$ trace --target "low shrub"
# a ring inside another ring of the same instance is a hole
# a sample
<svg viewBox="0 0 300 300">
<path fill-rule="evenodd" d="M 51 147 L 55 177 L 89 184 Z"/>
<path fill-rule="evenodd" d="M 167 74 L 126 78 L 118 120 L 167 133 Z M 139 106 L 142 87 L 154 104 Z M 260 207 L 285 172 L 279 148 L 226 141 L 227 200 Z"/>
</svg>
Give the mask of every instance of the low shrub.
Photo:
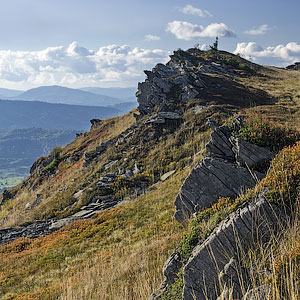
<svg viewBox="0 0 300 300">
<path fill-rule="evenodd" d="M 260 185 L 269 189 L 268 195 L 270 200 L 279 204 L 285 203 L 290 205 L 295 203 L 298 199 L 300 182 L 300 142 L 298 142 L 293 146 L 287 147 L 280 152 L 273 160 L 268 174 L 262 181 Z"/>
<path fill-rule="evenodd" d="M 293 145 L 300 140 L 300 132 L 293 128 L 277 123 L 271 121 L 265 120 L 260 115 L 256 114 L 248 114 L 245 119 L 242 127 L 237 131 L 236 131 L 232 122 L 228 124 L 230 129 L 233 131 L 234 135 L 238 136 L 244 140 L 262 147 L 266 147 L 275 152 L 281 151 L 284 147 Z"/>
</svg>

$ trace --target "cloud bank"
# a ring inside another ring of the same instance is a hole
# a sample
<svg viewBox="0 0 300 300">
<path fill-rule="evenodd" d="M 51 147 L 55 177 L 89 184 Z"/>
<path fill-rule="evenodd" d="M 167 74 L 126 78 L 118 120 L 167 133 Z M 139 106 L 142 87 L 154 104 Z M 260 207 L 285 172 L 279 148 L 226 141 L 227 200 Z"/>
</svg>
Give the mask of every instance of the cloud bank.
<svg viewBox="0 0 300 300">
<path fill-rule="evenodd" d="M 261 62 L 282 66 L 286 66 L 287 64 L 291 64 L 295 62 L 300 61 L 300 45 L 294 42 L 291 42 L 285 45 L 270 46 L 265 48 L 261 47 L 261 46 L 254 42 L 247 43 L 238 43 L 235 51 L 233 52 L 238 55 L 238 53 L 247 59 L 250 59 L 259 63 L 263 63 Z"/>
<path fill-rule="evenodd" d="M 223 23 L 213 23 L 205 27 L 201 25 L 197 25 L 190 23 L 182 21 L 174 21 L 169 23 L 168 23 L 166 31 L 172 33 L 177 39 L 188 40 L 196 39 L 201 38 L 210 38 L 218 36 L 219 37 L 236 37 L 235 33 L 231 30 Z"/>
<path fill-rule="evenodd" d="M 202 17 L 212 17 L 212 16 L 207 10 L 203 10 L 192 6 L 193 5 L 187 5 L 182 9 L 180 10 L 185 14 L 192 15 L 196 15 Z"/>
<path fill-rule="evenodd" d="M 160 37 L 155 35 L 147 34 L 149 35 L 145 35 L 144 38 L 145 41 L 156 41 L 160 40 Z"/>
<path fill-rule="evenodd" d="M 246 34 L 253 35 L 264 35 L 265 33 L 271 29 L 267 24 L 262 24 L 264 25 L 261 25 L 257 28 L 256 28 L 249 30 L 245 31 Z"/>
<path fill-rule="evenodd" d="M 38 51 L 0 51 L 0 86 L 8 88 L 28 88 L 41 85 L 62 85 L 71 87 L 90 86 L 132 86 L 136 85 L 138 81 L 144 79 L 143 70 L 153 68 L 154 64 L 167 61 L 169 54 L 168 52 L 160 49 L 149 50 L 136 47 L 132 48 L 126 45 L 120 46 L 112 45 L 101 47 L 97 50 L 91 50 L 81 46 L 77 42 L 73 42 L 67 47 L 61 46 L 55 47 L 51 47 Z"/>
</svg>

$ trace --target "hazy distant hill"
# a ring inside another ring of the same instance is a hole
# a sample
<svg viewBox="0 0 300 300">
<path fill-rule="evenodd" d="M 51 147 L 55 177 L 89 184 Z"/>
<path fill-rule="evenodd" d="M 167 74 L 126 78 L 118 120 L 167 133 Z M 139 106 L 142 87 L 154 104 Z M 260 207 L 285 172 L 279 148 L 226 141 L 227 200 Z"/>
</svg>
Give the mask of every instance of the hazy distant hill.
<svg viewBox="0 0 300 300">
<path fill-rule="evenodd" d="M 75 137 L 76 131 L 49 130 L 38 128 L 31 128 L 27 129 L 19 129 L 7 132 L 0 132 L 0 192 L 5 188 L 16 184 L 25 176 L 29 175 L 29 170 L 32 164 L 38 157 L 47 155 L 55 146 L 63 146 L 72 141 Z"/>
<path fill-rule="evenodd" d="M 52 149 L 57 146 L 62 146 L 72 141 L 75 137 L 76 131 L 72 130 L 54 130 L 38 128 L 30 128 L 26 129 L 16 129 L 11 131 L 5 132 L 0 132 L 0 158 L 14 158 L 37 157 L 49 154 Z"/>
<path fill-rule="evenodd" d="M 71 105 L 61 104 L 52 104 L 43 102 L 31 101 L 22 101 L 0 100 L 0 130 L 8 130 L 20 128 L 27 128 L 36 127 L 48 129 L 79 130 L 86 130 L 90 128 L 89 120 L 95 118 L 102 119 L 122 114 L 122 112 L 112 107 L 90 106 Z"/>
<path fill-rule="evenodd" d="M 85 91 L 78 89 L 73 89 L 65 87 L 59 86 L 42 86 L 37 88 L 31 89 L 17 96 L 14 96 L 9 99 L 14 100 L 39 101 L 51 103 L 70 104 L 74 105 L 97 106 L 104 106 L 113 105 L 123 101 L 122 100 L 104 95 L 94 94 L 90 92 Z"/>
<path fill-rule="evenodd" d="M 24 92 L 25 91 L 18 90 L 14 90 L 2 88 L 0 88 L 0 99 L 5 99 L 13 97 L 16 97 Z"/>
<path fill-rule="evenodd" d="M 135 94 L 137 90 L 137 88 L 136 87 L 122 88 L 110 88 L 90 87 L 86 87 L 84 88 L 80 88 L 80 90 L 81 90 L 96 94 L 104 95 L 121 99 L 135 99 Z"/>
<path fill-rule="evenodd" d="M 122 111 L 122 112 L 126 113 L 137 107 L 138 105 L 137 101 L 133 102 L 129 102 L 119 103 L 112 106 L 111 107 Z"/>
</svg>

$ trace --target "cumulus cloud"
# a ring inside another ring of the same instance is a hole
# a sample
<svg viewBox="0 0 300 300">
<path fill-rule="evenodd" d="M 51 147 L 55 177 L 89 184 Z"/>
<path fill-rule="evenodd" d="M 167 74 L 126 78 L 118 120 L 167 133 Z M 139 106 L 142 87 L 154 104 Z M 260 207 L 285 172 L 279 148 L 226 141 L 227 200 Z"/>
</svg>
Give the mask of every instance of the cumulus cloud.
<svg viewBox="0 0 300 300">
<path fill-rule="evenodd" d="M 145 41 L 156 41 L 160 40 L 160 37 L 155 35 L 147 34 L 149 35 L 145 35 L 144 38 Z"/>
<path fill-rule="evenodd" d="M 271 29 L 267 24 L 262 24 L 264 25 L 260 25 L 258 28 L 254 28 L 250 30 L 245 31 L 246 34 L 253 35 L 263 35 L 268 31 Z"/>
<path fill-rule="evenodd" d="M 285 45 L 270 46 L 265 48 L 261 47 L 261 46 L 254 42 L 250 42 L 248 43 L 238 43 L 235 51 L 233 52 L 238 55 L 238 53 L 247 59 L 251 59 L 257 62 L 266 62 L 281 66 L 284 66 L 288 64 L 291 64 L 297 61 L 300 61 L 300 45 L 294 42 L 291 42 Z"/>
<path fill-rule="evenodd" d="M 218 36 L 219 37 L 235 37 L 235 33 L 231 30 L 223 23 L 213 23 L 205 27 L 201 25 L 196 25 L 191 23 L 180 21 L 174 21 L 169 23 L 168 23 L 166 31 L 171 33 L 176 36 L 177 39 L 190 40 L 200 38 L 209 38 Z"/>
<path fill-rule="evenodd" d="M 185 7 L 180 10 L 185 14 L 194 15 L 196 15 L 202 17 L 212 17 L 212 16 L 207 10 L 203 10 L 199 8 L 194 7 L 191 5 L 186 5 Z"/>
<path fill-rule="evenodd" d="M 168 61 L 169 52 L 158 49 L 150 50 L 137 47 L 133 48 L 126 45 L 120 46 L 112 45 L 101 47 L 97 50 L 91 50 L 85 47 L 79 46 L 77 42 L 73 42 L 67 47 L 61 46 L 55 47 L 51 47 L 38 51 L 0 51 L 0 86 L 10 88 L 27 88 L 39 85 L 64 85 L 74 87 L 92 85 L 103 85 L 108 84 L 117 86 L 136 85 L 138 81 L 144 79 L 143 70 L 152 68 L 155 63 Z"/>
</svg>

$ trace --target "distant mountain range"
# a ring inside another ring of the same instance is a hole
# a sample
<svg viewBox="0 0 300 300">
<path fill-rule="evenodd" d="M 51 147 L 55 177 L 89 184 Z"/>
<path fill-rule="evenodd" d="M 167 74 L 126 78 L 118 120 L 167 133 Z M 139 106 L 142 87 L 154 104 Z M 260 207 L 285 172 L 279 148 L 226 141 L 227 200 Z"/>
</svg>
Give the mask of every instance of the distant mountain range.
<svg viewBox="0 0 300 300">
<path fill-rule="evenodd" d="M 31 89 L 24 91 L 4 89 L 0 89 L 0 99 L 7 100 L 39 101 L 44 102 L 76 105 L 93 106 L 110 106 L 121 103 L 128 102 L 136 103 L 135 93 L 136 89 L 134 88 L 106 88 L 88 87 L 81 89 L 75 89 L 59 86 L 42 86 L 40 87 Z"/>
<path fill-rule="evenodd" d="M 77 89 L 73 89 L 59 86 L 44 86 L 32 89 L 31 89 L 17 96 L 9 98 L 12 100 L 38 101 L 52 103 L 69 104 L 74 105 L 97 106 L 107 106 L 116 104 L 122 102 L 122 100 L 115 98 L 103 95 L 95 94 Z"/>
<path fill-rule="evenodd" d="M 2 88 L 0 88 L 0 99 L 5 99 L 9 98 L 16 97 L 24 92 L 25 91 L 18 90 L 14 90 Z"/>
<path fill-rule="evenodd" d="M 21 180 L 28 175 L 29 169 L 31 165 L 39 156 L 48 154 L 49 151 L 58 145 L 63 145 L 70 141 L 75 137 L 75 133 L 85 131 L 89 129 L 91 125 L 89 121 L 94 118 L 103 119 L 123 114 L 128 112 L 138 105 L 135 96 L 135 88 L 96 88 L 74 89 L 58 86 L 42 86 L 42 87 L 31 89 L 27 91 L 13 90 L 0 88 L 0 109 L 0 192 L 5 188 L 16 185 Z"/>
<path fill-rule="evenodd" d="M 122 110 L 112 107 L 90 106 L 55 104 L 33 101 L 22 101 L 0 100 L 0 130 L 4 131 L 21 128 L 27 128 L 36 127 L 48 129 L 77 130 L 87 130 L 90 126 L 89 120 L 95 118 L 103 119 L 123 114 Z"/>
<path fill-rule="evenodd" d="M 108 88 L 90 87 L 86 87 L 84 88 L 80 88 L 80 90 L 81 90 L 96 94 L 104 95 L 120 99 L 135 99 L 135 94 L 137 90 L 137 88 L 136 87 L 124 88 Z"/>
</svg>

